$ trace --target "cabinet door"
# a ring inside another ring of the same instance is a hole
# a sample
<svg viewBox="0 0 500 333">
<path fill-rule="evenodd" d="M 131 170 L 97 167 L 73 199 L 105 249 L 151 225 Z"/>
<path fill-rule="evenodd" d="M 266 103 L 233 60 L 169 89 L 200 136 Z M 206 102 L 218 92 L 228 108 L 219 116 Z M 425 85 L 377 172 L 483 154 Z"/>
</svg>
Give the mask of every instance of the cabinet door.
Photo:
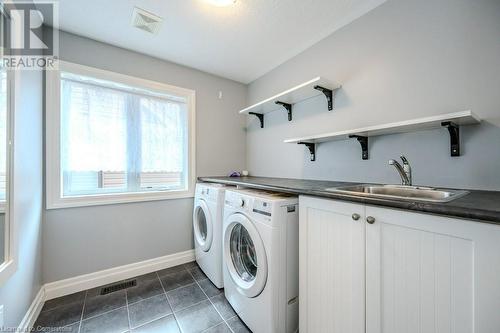
<svg viewBox="0 0 500 333">
<path fill-rule="evenodd" d="M 299 238 L 300 258 L 299 262 L 300 272 L 299 306 L 300 312 L 300 333 L 363 333 L 365 329 L 365 268 L 364 206 L 343 202 L 301 196 L 299 201 L 300 227 Z M 359 214 L 359 219 L 353 220 L 353 214 Z"/>
<path fill-rule="evenodd" d="M 414 332 L 437 333 L 451 332 L 456 333 L 473 333 L 500 332 L 499 312 L 500 308 L 500 296 L 498 282 L 500 262 L 500 230 L 498 226 L 475 222 L 366 206 L 366 216 L 375 218 L 373 224 L 366 224 L 366 321 L 367 333 L 410 333 Z"/>
</svg>

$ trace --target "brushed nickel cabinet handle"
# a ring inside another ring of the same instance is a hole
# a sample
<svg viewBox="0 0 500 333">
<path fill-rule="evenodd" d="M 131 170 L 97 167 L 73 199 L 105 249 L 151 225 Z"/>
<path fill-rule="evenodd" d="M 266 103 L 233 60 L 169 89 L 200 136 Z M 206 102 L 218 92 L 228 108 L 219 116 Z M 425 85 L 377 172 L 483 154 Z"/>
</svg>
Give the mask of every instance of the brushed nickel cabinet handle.
<svg viewBox="0 0 500 333">
<path fill-rule="evenodd" d="M 366 219 L 367 223 L 372 224 L 376 223 L 375 222 L 375 218 L 371 216 L 368 216 Z"/>
<path fill-rule="evenodd" d="M 356 213 L 355 213 L 353 214 L 352 215 L 352 219 L 356 221 L 360 219 L 360 215 Z"/>
</svg>

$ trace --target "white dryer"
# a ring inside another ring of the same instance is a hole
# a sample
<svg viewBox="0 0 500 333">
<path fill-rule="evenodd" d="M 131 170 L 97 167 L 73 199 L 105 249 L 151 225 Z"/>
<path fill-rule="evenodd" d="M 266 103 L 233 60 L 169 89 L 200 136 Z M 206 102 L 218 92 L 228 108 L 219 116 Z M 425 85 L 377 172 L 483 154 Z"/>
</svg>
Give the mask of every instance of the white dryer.
<svg viewBox="0 0 500 333">
<path fill-rule="evenodd" d="M 296 332 L 298 328 L 298 263 L 299 259 L 298 248 L 298 198 L 275 193 L 241 189 L 226 190 L 225 201 L 223 231 L 224 278 L 225 296 L 243 322 L 255 333 L 283 333 Z"/>
<path fill-rule="evenodd" d="M 232 188 L 220 184 L 202 183 L 197 183 L 196 187 L 193 214 L 193 226 L 194 232 L 195 254 L 196 260 L 199 266 L 217 288 L 223 288 L 222 257 L 222 229 L 223 217 L 224 197 L 226 188 Z"/>
</svg>

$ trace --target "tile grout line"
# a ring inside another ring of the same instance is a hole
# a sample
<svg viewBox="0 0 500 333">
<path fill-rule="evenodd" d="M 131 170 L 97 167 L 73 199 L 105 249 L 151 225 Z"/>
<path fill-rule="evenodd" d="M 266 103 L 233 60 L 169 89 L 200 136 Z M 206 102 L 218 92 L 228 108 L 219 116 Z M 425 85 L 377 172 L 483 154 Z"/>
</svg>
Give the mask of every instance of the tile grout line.
<svg viewBox="0 0 500 333">
<path fill-rule="evenodd" d="M 140 300 L 129 303 L 129 305 L 133 305 L 143 301 L 145 301 L 158 296 L 162 294 L 162 293 L 159 293 L 159 294 L 151 296 L 146 298 L 140 299 Z M 191 285 L 195 283 L 194 282 L 183 286 L 182 286 L 169 290 L 168 292 L 177 290 L 178 289 L 186 287 Z M 163 293 L 166 293 L 166 292 L 163 288 L 163 286 L 162 285 Z M 162 284 L 161 280 L 160 279 L 160 284 Z"/>
<path fill-rule="evenodd" d="M 236 313 L 235 315 L 227 319 L 227 321 L 231 320 L 235 318 L 237 318 L 239 322 L 241 322 L 247 330 L 248 331 L 251 333 L 252 332 L 241 319 Z M 234 332 L 230 326 L 228 325 L 231 331 Z M 299 331 L 295 332 L 298 333 L 298 332 Z"/>
<path fill-rule="evenodd" d="M 44 306 L 42 309 L 39 314 L 49 312 L 60 309 L 61 308 L 77 302 L 78 301 L 71 301 L 68 303 L 64 303 L 60 305 L 58 305 L 52 308 L 44 310 Z M 85 291 L 85 296 L 87 291 L 88 290 L 81 290 L 83 291 L 75 292 L 75 293 L 62 296 L 48 300 L 44 301 L 44 305 L 49 301 L 58 300 L 56 299 L 64 298 L 67 296 L 71 296 L 71 295 L 79 293 L 84 293 Z"/>
<path fill-rule="evenodd" d="M 191 272 L 192 271 L 188 269 L 189 274 L 192 276 L 195 281 L 195 282 L 205 295 L 213 307 L 222 319 L 223 321 L 232 333 L 234 333 L 234 332 L 225 319 L 209 297 L 208 296 L 204 290 L 198 282 L 194 276 Z M 211 281 L 207 278 L 209 281 L 210 284 L 211 282 Z M 218 324 L 220 324 L 219 322 Z"/>
<path fill-rule="evenodd" d="M 153 319 L 141 324 L 139 326 L 129 329 L 132 331 L 152 323 L 158 321 L 167 317 L 173 314 L 174 313 L 163 314 L 162 316 L 155 319 Z"/>
<path fill-rule="evenodd" d="M 180 309 L 174 312 L 178 313 L 191 308 L 204 302 L 208 300 L 207 299 L 203 299 L 205 300 L 200 301 L 186 307 Z"/>
<path fill-rule="evenodd" d="M 95 315 L 92 316 L 85 319 L 85 321 L 91 319 L 93 319 L 103 315 L 109 314 L 111 312 L 125 308 L 126 308 L 126 305 L 124 305 L 113 309 L 105 311 L 105 312 Z"/>
<path fill-rule="evenodd" d="M 158 273 L 159 271 L 152 272 L 155 273 L 160 280 L 161 280 L 161 277 L 163 277 L 176 274 L 182 272 L 182 270 L 178 270 L 180 271 L 169 272 L 171 273 L 165 273 L 165 274 L 161 276 Z M 178 266 L 175 266 L 161 270 L 160 271 L 167 270 L 171 268 L 177 267 Z M 187 268 L 183 267 L 183 270 L 188 270 Z M 183 265 L 185 264 L 180 264 Z"/>
<path fill-rule="evenodd" d="M 85 293 L 83 305 L 80 319 L 79 324 L 78 330 L 77 332 L 79 333 L 81 330 L 85 308 L 87 298 L 88 290 L 86 290 Z"/>
<path fill-rule="evenodd" d="M 162 288 L 168 304 L 172 312 L 172 314 L 174 317 L 174 319 L 178 328 L 181 333 L 183 332 L 181 325 L 180 325 L 176 315 L 168 298 L 167 292 L 166 291 L 164 287 L 160 277 L 157 271 L 155 272 L 158 279 Z"/>
<path fill-rule="evenodd" d="M 207 328 L 200 332 L 201 333 L 207 332 L 207 331 L 220 325 L 224 323 L 225 324 L 224 322 L 219 322 L 221 323 L 218 323 L 212 326 Z"/>
<path fill-rule="evenodd" d="M 125 290 L 126 307 L 127 312 L 128 326 L 128 330 L 132 330 L 132 328 L 130 318 L 129 306 L 128 299 L 128 294 L 126 288 Z"/>
</svg>

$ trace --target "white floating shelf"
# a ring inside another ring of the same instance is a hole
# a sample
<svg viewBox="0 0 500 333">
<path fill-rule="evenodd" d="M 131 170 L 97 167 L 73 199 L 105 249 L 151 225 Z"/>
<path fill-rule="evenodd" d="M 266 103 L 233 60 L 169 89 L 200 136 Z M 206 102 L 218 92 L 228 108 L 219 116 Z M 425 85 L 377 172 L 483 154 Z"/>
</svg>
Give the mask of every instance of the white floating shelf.
<svg viewBox="0 0 500 333">
<path fill-rule="evenodd" d="M 410 132 L 441 127 L 441 122 L 447 121 L 451 121 L 459 125 L 463 125 L 476 124 L 480 122 L 480 119 L 470 111 L 464 111 L 462 112 L 452 113 L 422 118 L 367 127 L 355 129 L 321 134 L 283 140 L 286 143 L 291 143 L 306 142 L 317 143 L 331 141 L 345 140 L 349 138 L 349 135 L 355 135 L 369 137 L 392 134 Z"/>
<path fill-rule="evenodd" d="M 312 144 L 330 141 L 346 140 L 353 137 L 367 138 L 375 136 L 411 132 L 443 127 L 442 122 L 450 122 L 456 126 L 476 124 L 480 123 L 481 119 L 469 110 L 460 112 L 444 114 L 434 116 L 403 121 L 355 129 L 340 131 L 283 140 L 286 143 L 307 143 Z M 452 146 L 454 138 L 458 139 L 458 128 L 456 136 L 452 135 L 453 126 L 447 126 L 452 137 Z M 452 156 L 460 156 L 459 147 L 455 152 L 453 146 L 451 149 Z M 459 140 L 456 140 L 458 147 L 459 145 Z M 367 160 L 367 155 L 362 157 Z"/>
<path fill-rule="evenodd" d="M 320 77 L 317 77 L 313 79 L 298 85 L 255 104 L 239 111 L 240 114 L 248 114 L 251 112 L 261 114 L 263 114 L 279 110 L 284 107 L 276 104 L 277 101 L 289 104 L 293 104 L 324 93 L 322 91 L 315 89 L 316 85 L 333 91 L 339 88 L 340 86 L 332 83 L 327 80 Z"/>
</svg>

